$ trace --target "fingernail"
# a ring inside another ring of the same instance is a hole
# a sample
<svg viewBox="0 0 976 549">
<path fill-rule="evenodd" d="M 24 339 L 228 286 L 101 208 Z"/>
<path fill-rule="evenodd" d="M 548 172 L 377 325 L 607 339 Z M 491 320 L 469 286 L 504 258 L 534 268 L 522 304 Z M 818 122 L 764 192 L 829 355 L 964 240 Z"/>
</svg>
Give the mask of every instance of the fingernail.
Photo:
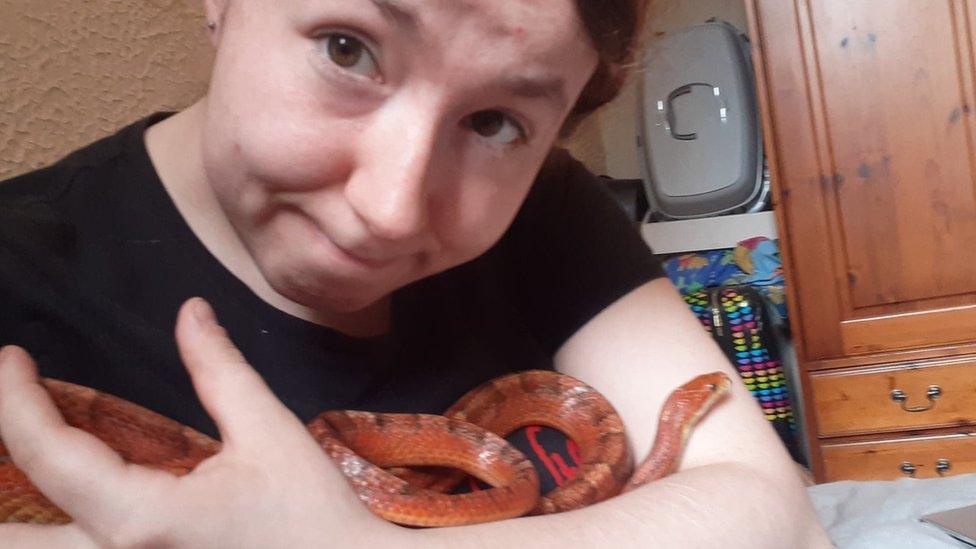
<svg viewBox="0 0 976 549">
<path fill-rule="evenodd" d="M 211 306 L 202 298 L 195 298 L 192 310 L 194 316 L 199 323 L 203 325 L 215 324 L 217 321 L 215 314 Z"/>
<path fill-rule="evenodd" d="M 5 363 L 7 359 L 11 356 L 12 346 L 3 346 L 0 350 L 0 364 Z"/>
</svg>

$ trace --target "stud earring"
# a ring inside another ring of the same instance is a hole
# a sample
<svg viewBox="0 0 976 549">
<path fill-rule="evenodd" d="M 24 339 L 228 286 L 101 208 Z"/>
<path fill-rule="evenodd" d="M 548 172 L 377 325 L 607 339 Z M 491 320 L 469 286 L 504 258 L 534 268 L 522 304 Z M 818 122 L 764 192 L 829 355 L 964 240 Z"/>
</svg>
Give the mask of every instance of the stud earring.
<svg viewBox="0 0 976 549">
<path fill-rule="evenodd" d="M 212 31 L 216 29 L 217 25 L 218 24 L 214 21 L 208 21 L 206 26 L 207 26 L 208 29 Z"/>
</svg>

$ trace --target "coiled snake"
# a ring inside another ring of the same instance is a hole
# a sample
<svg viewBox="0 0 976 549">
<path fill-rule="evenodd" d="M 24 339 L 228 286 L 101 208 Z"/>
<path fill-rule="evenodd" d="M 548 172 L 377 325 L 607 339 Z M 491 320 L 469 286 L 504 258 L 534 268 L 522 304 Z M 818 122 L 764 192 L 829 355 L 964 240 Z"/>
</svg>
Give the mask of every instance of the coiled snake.
<svg viewBox="0 0 976 549">
<path fill-rule="evenodd" d="M 524 515 L 564 511 L 589 505 L 676 471 L 688 435 L 695 424 L 728 390 L 731 380 L 723 373 L 704 374 L 673 391 L 663 407 L 653 448 L 645 461 L 635 471 L 621 420 L 607 400 L 591 387 L 567 375 L 537 370 L 511 374 L 490 381 L 466 394 L 442 416 L 341 411 L 325 412 L 308 424 L 309 431 L 341 469 L 363 501 L 377 515 L 395 523 L 419 526 L 447 526 L 492 521 Z M 221 448 L 217 441 L 134 404 L 95 390 L 46 378 L 43 383 L 68 423 L 96 435 L 128 461 L 162 469 L 181 476 Z M 571 481 L 540 497 L 537 473 L 529 460 L 502 438 L 520 427 L 541 424 L 562 431 L 580 447 L 580 468 Z M 9 458 L 5 447 L 0 443 L 0 522 L 66 523 L 71 519 L 41 494 Z M 492 485 L 489 489 L 461 494 L 446 493 L 466 472 Z M 460 469 L 457 475 L 436 476 L 404 467 L 431 465 Z"/>
</svg>

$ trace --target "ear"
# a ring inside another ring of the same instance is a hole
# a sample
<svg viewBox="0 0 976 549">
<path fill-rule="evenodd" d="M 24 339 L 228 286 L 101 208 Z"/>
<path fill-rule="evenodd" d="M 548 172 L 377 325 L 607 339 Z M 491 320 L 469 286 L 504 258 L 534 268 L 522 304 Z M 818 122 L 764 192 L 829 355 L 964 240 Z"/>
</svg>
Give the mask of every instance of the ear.
<svg viewBox="0 0 976 549">
<path fill-rule="evenodd" d="M 222 32 L 223 26 L 225 19 L 226 12 L 232 0 L 204 0 L 203 4 L 205 17 L 208 24 L 212 22 L 216 24 L 215 28 L 209 30 L 210 41 L 215 48 L 219 41 L 219 37 Z"/>
</svg>

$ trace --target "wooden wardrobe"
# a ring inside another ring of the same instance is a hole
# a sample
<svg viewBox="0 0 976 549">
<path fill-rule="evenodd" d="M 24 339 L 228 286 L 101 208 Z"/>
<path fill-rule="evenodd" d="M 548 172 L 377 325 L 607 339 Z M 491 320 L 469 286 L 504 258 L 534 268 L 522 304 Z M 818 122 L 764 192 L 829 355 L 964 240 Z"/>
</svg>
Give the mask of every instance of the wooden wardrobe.
<svg viewBox="0 0 976 549">
<path fill-rule="evenodd" d="M 976 111 L 976 0 L 746 0 L 767 150 L 774 183 L 775 206 L 790 299 L 790 316 L 801 370 L 806 424 L 816 480 L 922 478 L 976 471 Z"/>
</svg>

